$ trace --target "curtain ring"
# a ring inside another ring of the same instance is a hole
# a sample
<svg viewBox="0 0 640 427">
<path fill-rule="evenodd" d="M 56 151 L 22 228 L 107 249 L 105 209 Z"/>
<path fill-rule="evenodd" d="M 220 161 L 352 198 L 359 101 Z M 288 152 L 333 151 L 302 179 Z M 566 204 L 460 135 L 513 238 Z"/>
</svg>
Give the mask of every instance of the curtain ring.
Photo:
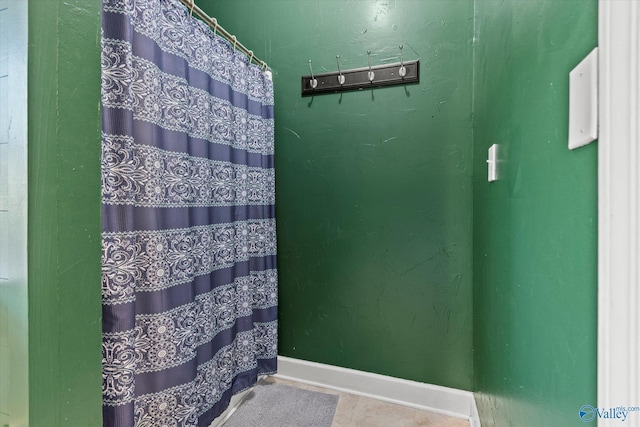
<svg viewBox="0 0 640 427">
<path fill-rule="evenodd" d="M 251 50 L 249 50 L 250 55 L 250 59 L 249 63 L 250 65 L 252 61 L 254 56 L 254 52 Z"/>
<path fill-rule="evenodd" d="M 190 17 L 194 16 L 193 15 L 193 11 L 195 6 L 195 0 L 191 0 Z"/>
<path fill-rule="evenodd" d="M 212 21 L 214 25 L 214 36 L 216 35 L 217 27 L 218 25 L 217 20 L 216 18 L 212 18 Z"/>
<path fill-rule="evenodd" d="M 237 43 L 237 39 L 235 35 L 231 35 L 233 36 L 231 37 L 234 43 L 233 46 L 234 50 L 236 49 Z"/>
</svg>

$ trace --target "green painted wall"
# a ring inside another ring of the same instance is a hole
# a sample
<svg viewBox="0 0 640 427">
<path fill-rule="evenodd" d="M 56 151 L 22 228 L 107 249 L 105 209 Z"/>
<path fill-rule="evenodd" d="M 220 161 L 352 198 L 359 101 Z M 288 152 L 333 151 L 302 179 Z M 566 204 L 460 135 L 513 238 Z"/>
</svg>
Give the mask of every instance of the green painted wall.
<svg viewBox="0 0 640 427">
<path fill-rule="evenodd" d="M 597 207 L 597 144 L 571 151 L 567 149 L 568 119 L 568 73 L 597 43 L 597 0 L 476 1 L 476 27 L 474 129 L 474 386 L 483 426 L 578 426 L 583 424 L 578 415 L 579 406 L 596 403 Z M 496 142 L 504 149 L 503 180 L 488 184 L 486 166 L 487 148 Z"/>
<path fill-rule="evenodd" d="M 472 271 L 472 140 L 471 125 L 473 2 L 467 0 L 421 1 L 327 1 L 243 0 L 219 2 L 202 0 L 198 4 L 273 67 L 275 92 L 277 195 L 280 289 L 280 355 L 464 389 L 471 388 L 472 372 Z M 405 60 L 421 59 L 421 84 L 301 98 L 300 76 L 309 73 L 308 60 L 312 60 L 315 73 L 337 70 L 335 54 L 340 54 L 342 69 L 367 66 L 367 50 L 372 50 L 372 65 L 399 61 L 399 44 L 404 44 Z"/>
<path fill-rule="evenodd" d="M 30 425 L 34 427 L 47 426 L 101 426 L 101 334 L 100 275 L 100 116 L 99 112 L 100 64 L 99 36 L 100 32 L 100 0 L 29 0 L 29 219 L 29 403 Z"/>
</svg>

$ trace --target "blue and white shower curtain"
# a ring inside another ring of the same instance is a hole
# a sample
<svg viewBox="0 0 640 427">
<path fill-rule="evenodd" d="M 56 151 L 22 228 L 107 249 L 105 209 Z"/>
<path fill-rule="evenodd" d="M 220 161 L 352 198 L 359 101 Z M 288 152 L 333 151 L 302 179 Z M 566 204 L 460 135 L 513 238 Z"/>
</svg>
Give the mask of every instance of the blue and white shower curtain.
<svg viewBox="0 0 640 427">
<path fill-rule="evenodd" d="M 227 407 L 231 395 L 253 385 L 260 374 L 275 372 L 277 351 L 277 291 L 274 165 L 273 83 L 258 66 L 190 14 L 180 0 L 103 0 L 102 67 L 102 198 L 103 402 L 104 426 L 206 426 Z"/>
</svg>

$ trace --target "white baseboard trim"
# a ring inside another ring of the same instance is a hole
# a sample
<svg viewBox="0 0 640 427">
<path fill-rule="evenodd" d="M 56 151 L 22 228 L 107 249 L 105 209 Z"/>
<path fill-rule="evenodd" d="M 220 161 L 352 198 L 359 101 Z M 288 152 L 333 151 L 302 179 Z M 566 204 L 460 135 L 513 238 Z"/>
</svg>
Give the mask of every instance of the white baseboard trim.
<svg viewBox="0 0 640 427">
<path fill-rule="evenodd" d="M 396 378 L 377 374 L 312 362 L 282 356 L 278 356 L 278 373 L 275 377 L 371 398 L 396 404 L 439 413 L 459 418 L 468 419 L 471 427 L 480 427 L 480 423 L 474 397 L 472 392 Z"/>
<path fill-rule="evenodd" d="M 472 395 L 471 409 L 471 413 L 469 418 L 470 426 L 471 427 L 481 427 L 481 424 L 479 414 L 476 403 L 475 399 L 475 395 Z"/>
</svg>

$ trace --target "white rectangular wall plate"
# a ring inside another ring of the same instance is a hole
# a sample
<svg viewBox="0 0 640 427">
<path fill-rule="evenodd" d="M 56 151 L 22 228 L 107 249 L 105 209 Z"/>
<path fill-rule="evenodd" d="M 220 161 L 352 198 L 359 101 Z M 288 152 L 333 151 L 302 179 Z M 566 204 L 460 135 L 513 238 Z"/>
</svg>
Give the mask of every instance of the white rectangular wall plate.
<svg viewBox="0 0 640 427">
<path fill-rule="evenodd" d="M 568 145 L 569 149 L 574 149 L 586 145 L 594 140 L 598 138 L 598 48 L 596 47 L 570 72 L 569 97 L 569 136 Z"/>
<path fill-rule="evenodd" d="M 488 181 L 491 182 L 495 181 L 499 178 L 498 171 L 498 144 L 494 144 L 488 148 L 488 158 L 487 162 L 488 170 Z"/>
</svg>

